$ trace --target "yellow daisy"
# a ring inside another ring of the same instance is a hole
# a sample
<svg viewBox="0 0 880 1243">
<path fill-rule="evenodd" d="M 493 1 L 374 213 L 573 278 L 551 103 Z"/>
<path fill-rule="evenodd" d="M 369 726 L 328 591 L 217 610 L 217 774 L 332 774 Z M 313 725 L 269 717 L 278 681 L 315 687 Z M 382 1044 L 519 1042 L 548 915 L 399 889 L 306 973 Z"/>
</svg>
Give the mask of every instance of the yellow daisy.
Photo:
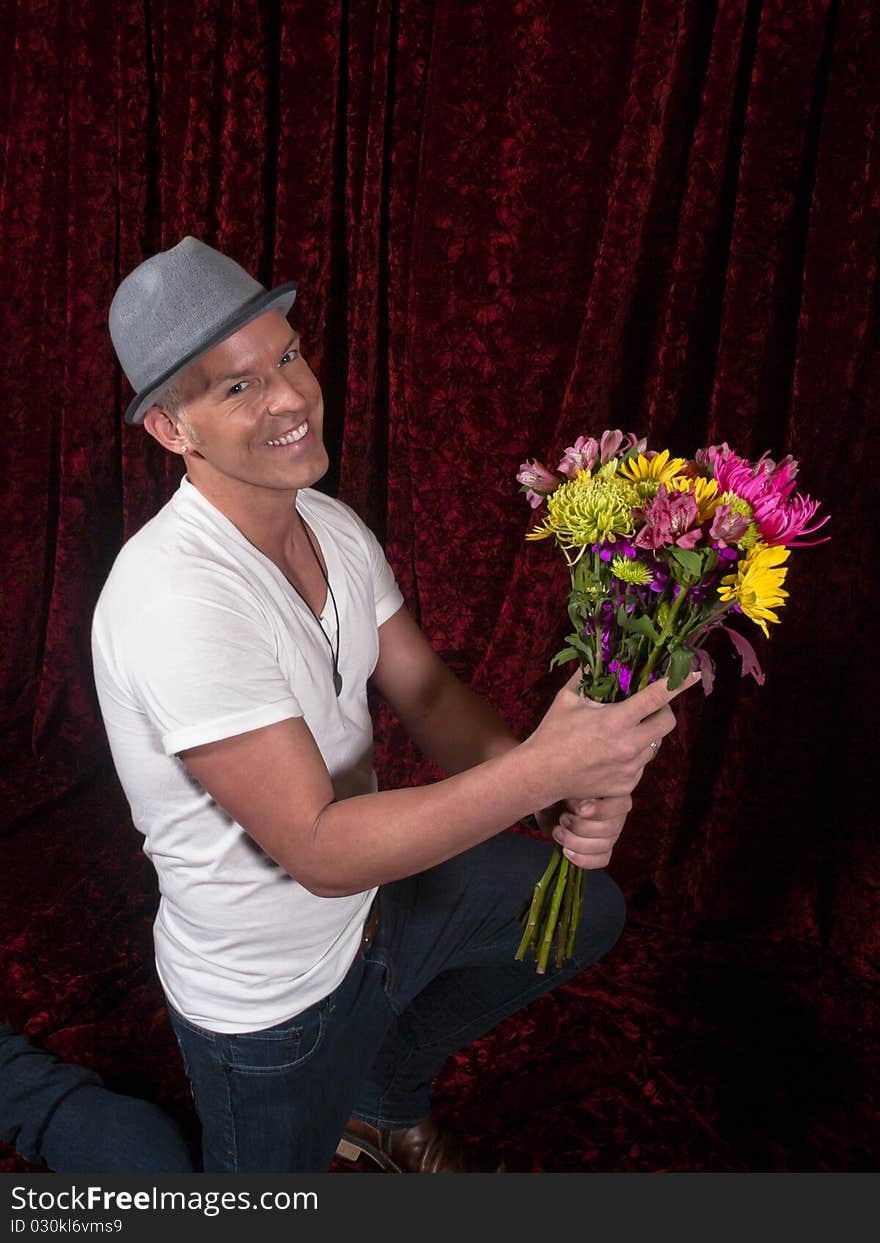
<svg viewBox="0 0 880 1243">
<path fill-rule="evenodd" d="M 698 523 L 703 524 L 712 517 L 721 499 L 718 494 L 718 485 L 716 479 L 707 479 L 703 477 L 691 478 L 683 476 L 678 476 L 671 480 L 671 488 L 680 491 L 689 491 L 694 493 L 698 509 Z"/>
<path fill-rule="evenodd" d="M 734 573 L 723 578 L 718 590 L 720 598 L 725 601 L 737 600 L 744 614 L 761 627 L 768 639 L 767 622 L 778 623 L 779 619 L 773 610 L 782 607 L 789 593 L 781 589 L 787 573 L 784 563 L 790 555 L 790 549 L 780 546 L 770 546 L 759 543 L 750 549 Z"/>
<path fill-rule="evenodd" d="M 625 462 L 620 465 L 620 474 L 634 483 L 644 480 L 650 480 L 668 485 L 686 463 L 685 459 L 671 458 L 669 450 L 664 450 L 650 459 L 641 454 Z"/>
</svg>

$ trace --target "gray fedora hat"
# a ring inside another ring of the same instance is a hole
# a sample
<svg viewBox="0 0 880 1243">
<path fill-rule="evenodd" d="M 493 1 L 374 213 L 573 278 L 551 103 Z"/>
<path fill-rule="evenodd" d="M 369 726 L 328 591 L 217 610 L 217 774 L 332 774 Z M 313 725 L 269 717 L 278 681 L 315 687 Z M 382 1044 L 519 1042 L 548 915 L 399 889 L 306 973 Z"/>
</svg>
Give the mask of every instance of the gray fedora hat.
<svg viewBox="0 0 880 1243">
<path fill-rule="evenodd" d="M 291 281 L 268 291 L 231 258 L 189 235 L 171 249 L 156 254 L 135 268 L 119 285 L 110 307 L 109 328 L 116 354 L 136 395 L 125 413 L 126 423 L 139 425 L 157 396 L 196 360 L 258 316 L 274 308 L 286 315 L 295 300 L 297 284 Z"/>
</svg>

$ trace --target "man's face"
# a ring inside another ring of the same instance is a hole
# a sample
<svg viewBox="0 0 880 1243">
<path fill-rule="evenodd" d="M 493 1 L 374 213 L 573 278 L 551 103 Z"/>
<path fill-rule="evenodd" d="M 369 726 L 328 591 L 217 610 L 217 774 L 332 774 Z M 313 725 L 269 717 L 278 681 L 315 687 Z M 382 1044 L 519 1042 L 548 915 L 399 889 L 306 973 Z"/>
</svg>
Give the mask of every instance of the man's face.
<svg viewBox="0 0 880 1243">
<path fill-rule="evenodd" d="M 195 479 L 221 475 L 253 486 L 285 490 L 311 486 L 327 472 L 329 462 L 322 438 L 323 402 L 319 383 L 299 352 L 300 338 L 281 312 L 274 310 L 264 313 L 202 357 L 185 373 L 183 422 L 192 434 L 189 469 Z"/>
</svg>

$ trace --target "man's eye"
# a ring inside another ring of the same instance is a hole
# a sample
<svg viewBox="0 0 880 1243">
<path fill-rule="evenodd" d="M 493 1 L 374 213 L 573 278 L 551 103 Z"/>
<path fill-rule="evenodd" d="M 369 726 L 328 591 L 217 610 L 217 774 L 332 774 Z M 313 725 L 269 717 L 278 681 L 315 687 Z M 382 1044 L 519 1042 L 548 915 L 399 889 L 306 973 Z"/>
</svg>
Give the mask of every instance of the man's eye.
<svg viewBox="0 0 880 1243">
<path fill-rule="evenodd" d="M 232 386 L 229 390 L 227 396 L 233 396 L 240 395 L 245 389 L 247 382 L 245 381 L 241 381 Z"/>
</svg>

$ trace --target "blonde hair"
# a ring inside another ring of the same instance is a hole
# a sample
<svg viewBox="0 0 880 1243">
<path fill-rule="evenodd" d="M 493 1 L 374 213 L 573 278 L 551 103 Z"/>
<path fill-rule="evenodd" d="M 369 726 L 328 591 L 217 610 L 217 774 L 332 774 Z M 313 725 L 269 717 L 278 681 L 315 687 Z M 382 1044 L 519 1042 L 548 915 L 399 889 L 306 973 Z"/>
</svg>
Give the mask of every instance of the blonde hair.
<svg viewBox="0 0 880 1243">
<path fill-rule="evenodd" d="M 183 375 L 178 375 L 155 399 L 155 404 L 170 417 L 182 425 L 188 436 L 194 443 L 198 443 L 199 439 L 187 422 L 185 400 L 185 387 Z"/>
<path fill-rule="evenodd" d="M 174 417 L 180 416 L 184 411 L 185 402 L 183 388 L 182 377 L 178 375 L 155 399 L 155 404 L 168 414 Z"/>
</svg>

